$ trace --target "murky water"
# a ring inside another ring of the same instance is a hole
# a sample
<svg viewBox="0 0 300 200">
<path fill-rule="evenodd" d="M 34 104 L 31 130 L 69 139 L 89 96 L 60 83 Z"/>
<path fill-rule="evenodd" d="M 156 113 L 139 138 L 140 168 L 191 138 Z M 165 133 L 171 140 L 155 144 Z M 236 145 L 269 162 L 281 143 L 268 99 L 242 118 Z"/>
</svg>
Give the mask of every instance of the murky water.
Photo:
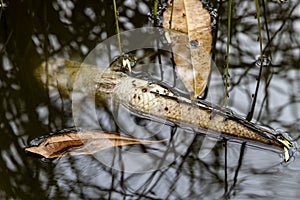
<svg viewBox="0 0 300 200">
<path fill-rule="evenodd" d="M 32 139 L 54 131 L 74 126 L 71 101 L 43 89 L 33 75 L 33 71 L 44 61 L 51 58 L 60 57 L 82 61 L 94 47 L 105 39 L 115 34 L 112 2 L 108 1 L 9 1 L 5 9 L 1 10 L 0 31 L 0 53 L 1 57 L 0 78 L 1 101 L 0 130 L 0 199 L 227 199 L 297 199 L 300 195 L 299 189 L 300 177 L 299 173 L 300 163 L 298 153 L 289 164 L 282 164 L 282 156 L 272 151 L 238 143 L 218 141 L 207 154 L 203 157 L 203 143 L 210 144 L 207 137 L 179 127 L 165 126 L 142 119 L 132 119 L 130 123 L 138 123 L 139 130 L 146 130 L 150 133 L 159 131 L 166 134 L 175 132 L 186 145 L 177 153 L 174 161 L 157 170 L 140 173 L 134 173 L 115 169 L 104 164 L 100 159 L 112 154 L 109 150 L 93 156 L 78 156 L 64 157 L 54 160 L 39 159 L 25 154 L 24 149 Z M 283 5 L 272 1 L 266 1 L 261 5 L 263 44 L 267 67 L 263 68 L 253 121 L 286 132 L 298 143 L 300 123 L 300 70 L 299 66 L 300 48 L 299 32 L 300 6 L 296 1 L 289 1 Z M 256 62 L 259 51 L 254 1 L 237 1 L 233 2 L 232 41 L 230 48 L 230 66 L 229 107 L 242 116 L 246 116 L 250 110 L 259 70 Z M 214 2 L 214 7 L 218 12 L 220 17 L 215 19 L 215 46 L 212 51 L 216 67 L 209 87 L 208 100 L 218 104 L 223 97 L 223 84 L 222 77 L 218 71 L 224 67 L 225 61 L 227 26 L 227 4 Z M 123 31 L 152 25 L 148 16 L 154 1 L 139 1 L 128 0 L 117 2 L 120 18 L 120 27 Z M 102 126 L 112 131 L 120 131 L 119 125 L 112 120 L 112 115 L 104 109 L 100 110 L 97 116 Z M 151 159 L 150 155 L 146 161 L 138 163 L 141 167 Z M 130 114 L 122 117 L 128 119 Z M 143 136 L 148 137 L 145 131 Z"/>
</svg>

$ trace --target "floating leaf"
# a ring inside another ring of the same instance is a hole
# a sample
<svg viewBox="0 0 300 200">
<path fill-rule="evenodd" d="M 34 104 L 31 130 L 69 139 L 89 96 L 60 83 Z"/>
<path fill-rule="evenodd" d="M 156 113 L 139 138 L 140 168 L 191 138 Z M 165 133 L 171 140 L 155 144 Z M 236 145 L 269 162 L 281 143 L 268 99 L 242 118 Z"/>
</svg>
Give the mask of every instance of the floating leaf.
<svg viewBox="0 0 300 200">
<path fill-rule="evenodd" d="M 54 134 L 44 138 L 36 145 L 26 148 L 25 151 L 31 153 L 36 154 L 42 156 L 46 158 L 53 158 L 60 157 L 67 154 L 75 155 L 84 154 L 93 154 L 102 150 L 113 147 L 130 145 L 139 144 L 148 144 L 164 142 L 166 140 L 151 141 L 153 140 L 143 140 L 108 132 L 106 132 L 99 130 L 89 130 L 79 131 L 71 130 L 65 132 Z"/>
<path fill-rule="evenodd" d="M 211 47 L 212 38 L 210 24 L 210 16 L 207 10 L 203 9 L 201 2 L 197 0 L 174 0 L 174 8 L 171 25 L 170 36 L 172 43 L 172 48 L 174 56 L 174 60 L 180 77 L 188 90 L 195 98 L 203 92 L 207 84 L 210 72 L 210 59 L 209 55 Z M 171 7 L 170 5 L 164 13 L 164 28 L 169 29 L 169 21 L 171 13 Z"/>
</svg>

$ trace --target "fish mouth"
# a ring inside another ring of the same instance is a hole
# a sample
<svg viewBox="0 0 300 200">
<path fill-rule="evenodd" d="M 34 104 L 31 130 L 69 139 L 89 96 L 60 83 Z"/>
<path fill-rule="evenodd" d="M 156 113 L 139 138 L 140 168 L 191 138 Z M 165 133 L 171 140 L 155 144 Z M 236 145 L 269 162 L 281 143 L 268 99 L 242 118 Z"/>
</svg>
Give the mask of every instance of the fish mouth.
<svg viewBox="0 0 300 200">
<path fill-rule="evenodd" d="M 295 151 L 295 147 L 293 143 L 286 137 L 282 134 L 281 133 L 276 135 L 276 139 L 282 146 L 283 147 L 284 159 L 285 162 L 289 162 L 290 160 L 293 156 Z"/>
</svg>

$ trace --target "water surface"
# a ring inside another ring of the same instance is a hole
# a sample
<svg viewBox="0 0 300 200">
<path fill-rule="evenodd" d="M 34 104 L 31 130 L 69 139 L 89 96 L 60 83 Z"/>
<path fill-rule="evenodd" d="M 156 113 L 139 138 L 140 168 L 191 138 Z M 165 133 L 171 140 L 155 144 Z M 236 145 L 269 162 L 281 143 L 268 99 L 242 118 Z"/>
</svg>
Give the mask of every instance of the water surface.
<svg viewBox="0 0 300 200">
<path fill-rule="evenodd" d="M 158 199 L 296 199 L 300 196 L 299 187 L 300 176 L 298 172 L 300 164 L 298 155 L 288 164 L 282 164 L 282 156 L 275 152 L 239 143 L 219 141 L 206 156 L 198 153 L 206 138 L 203 134 L 196 134 L 192 131 L 179 128 L 158 126 L 160 131 L 169 133 L 175 131 L 185 136 L 181 139 L 190 146 L 179 152 L 175 161 L 156 171 L 141 173 L 122 172 L 106 166 L 93 156 L 80 156 L 64 157 L 54 160 L 39 159 L 25 154 L 24 149 L 32 139 L 68 127 L 74 126 L 72 115 L 71 102 L 43 89 L 33 75 L 33 71 L 44 61 L 52 58 L 59 57 L 82 61 L 95 46 L 107 38 L 115 34 L 112 2 L 107 1 L 9 1 L 7 8 L 1 11 L 0 46 L 1 59 L 0 76 L 1 103 L 0 128 L 0 195 L 1 199 Z M 261 6 L 261 16 L 264 53 L 269 60 L 263 70 L 253 121 L 268 127 L 288 132 L 297 144 L 299 137 L 300 101 L 300 73 L 299 69 L 300 43 L 299 39 L 300 7 L 295 0 L 282 4 L 278 4 L 272 1 L 265 1 Z M 229 107 L 242 116 L 246 116 L 250 110 L 259 70 L 256 62 L 259 51 L 257 24 L 254 1 L 235 1 L 233 5 L 232 34 L 229 58 L 230 62 Z M 223 82 L 220 73 L 225 65 L 225 60 L 227 29 L 227 4 L 214 2 L 210 6 L 210 11 L 218 11 L 219 17 L 214 19 L 214 36 L 213 57 L 216 67 L 210 84 L 207 100 L 217 103 L 223 98 Z M 121 31 L 153 25 L 148 14 L 152 10 L 153 1 L 118 1 Z M 104 109 L 98 115 L 103 125 L 112 131 L 120 131 L 118 124 L 111 120 L 112 115 Z M 153 124 L 152 130 L 156 130 L 157 125 Z M 100 152 L 103 157 L 108 152 Z M 140 121 L 141 128 L 144 122 Z"/>
</svg>

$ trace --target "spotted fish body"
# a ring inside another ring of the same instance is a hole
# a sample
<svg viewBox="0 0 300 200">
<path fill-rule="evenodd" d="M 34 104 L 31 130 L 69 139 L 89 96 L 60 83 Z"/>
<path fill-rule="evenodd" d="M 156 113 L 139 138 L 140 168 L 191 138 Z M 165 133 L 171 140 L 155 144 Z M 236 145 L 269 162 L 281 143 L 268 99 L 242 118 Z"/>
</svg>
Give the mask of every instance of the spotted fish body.
<svg viewBox="0 0 300 200">
<path fill-rule="evenodd" d="M 275 134 L 252 123 L 237 115 L 233 114 L 230 110 L 226 110 L 210 104 L 204 101 L 196 101 L 185 98 L 175 94 L 165 87 L 155 84 L 151 84 L 147 81 L 129 76 L 124 73 L 111 70 L 104 71 L 94 66 L 88 65 L 84 65 L 80 63 L 63 59 L 56 59 L 48 62 L 48 66 L 44 63 L 36 72 L 37 77 L 45 84 L 52 88 L 58 88 L 60 92 L 62 91 L 65 96 L 70 96 L 70 91 L 77 92 L 85 92 L 95 94 L 95 100 L 100 104 L 104 101 L 111 100 L 126 107 L 136 113 L 162 119 L 166 119 L 177 124 L 183 123 L 183 124 L 231 137 L 248 140 L 268 145 L 278 147 L 284 151 L 284 158 L 287 162 L 293 153 L 295 148 L 288 138 L 280 134 Z M 74 87 L 74 82 L 79 69 L 82 83 L 77 80 L 79 87 Z M 44 79 L 46 70 L 45 70 L 46 65 L 51 71 L 46 82 Z M 83 88 L 82 85 L 88 85 Z"/>
<path fill-rule="evenodd" d="M 150 84 L 148 81 L 136 78 L 130 77 L 120 73 L 117 79 L 115 75 L 111 82 L 114 86 L 111 86 L 109 91 L 105 89 L 104 93 L 109 93 L 115 102 L 121 104 L 134 112 L 141 114 L 169 120 L 170 121 L 176 123 L 181 123 L 195 127 L 233 137 L 252 141 L 281 148 L 284 150 L 285 161 L 289 160 L 292 153 L 293 144 L 281 134 L 274 134 L 269 131 L 258 126 L 234 114 L 228 110 L 221 109 L 204 101 L 193 101 L 183 97 L 178 96 L 166 88 L 157 84 Z M 103 93 L 100 87 L 98 92 Z M 108 83 L 107 79 L 105 82 Z"/>
</svg>

